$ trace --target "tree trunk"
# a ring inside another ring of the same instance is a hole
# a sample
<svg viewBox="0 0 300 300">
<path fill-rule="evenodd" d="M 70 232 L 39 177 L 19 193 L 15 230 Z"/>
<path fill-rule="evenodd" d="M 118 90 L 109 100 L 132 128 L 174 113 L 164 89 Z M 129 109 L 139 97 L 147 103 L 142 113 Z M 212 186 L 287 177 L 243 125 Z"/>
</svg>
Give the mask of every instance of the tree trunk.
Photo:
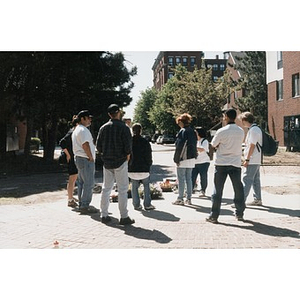
<svg viewBox="0 0 300 300">
<path fill-rule="evenodd" d="M 44 151 L 43 158 L 47 161 L 53 161 L 54 159 L 54 153 L 56 145 L 57 132 L 58 128 L 57 123 L 58 125 L 58 118 L 55 116 L 53 116 L 48 127 L 46 123 L 43 129 L 43 141 Z"/>
</svg>

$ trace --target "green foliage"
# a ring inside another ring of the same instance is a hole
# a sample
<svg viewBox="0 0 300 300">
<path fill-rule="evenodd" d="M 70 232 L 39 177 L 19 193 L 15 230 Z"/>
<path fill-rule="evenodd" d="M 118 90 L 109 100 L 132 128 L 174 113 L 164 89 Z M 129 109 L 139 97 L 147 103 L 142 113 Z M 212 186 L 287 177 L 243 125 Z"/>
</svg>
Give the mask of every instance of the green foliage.
<svg viewBox="0 0 300 300">
<path fill-rule="evenodd" d="M 235 100 L 236 103 L 241 111 L 250 111 L 255 117 L 258 123 L 262 125 L 267 122 L 267 95 L 266 72 L 266 53 L 263 51 L 246 51 L 244 57 L 238 59 L 238 68 L 241 73 L 241 79 L 236 84 L 237 88 L 245 89 L 245 96 L 241 98 Z"/>
<path fill-rule="evenodd" d="M 158 93 L 156 89 L 154 88 L 149 88 L 141 92 L 141 94 L 140 98 L 135 107 L 134 112 L 134 122 L 137 122 L 141 124 L 143 129 L 143 132 L 151 134 L 155 132 L 155 126 L 150 122 L 149 117 L 149 113 L 155 102 Z"/>
<path fill-rule="evenodd" d="M 129 96 L 133 85 L 130 78 L 137 73 L 136 66 L 129 70 L 125 67 L 125 60 L 122 53 L 99 52 L 0 52 L 0 105 L 5 107 L 7 116 L 15 114 L 20 118 L 27 120 L 28 134 L 26 141 L 27 149 L 29 149 L 30 137 L 32 130 L 42 130 L 42 140 L 45 151 L 43 155 L 52 160 L 57 139 L 57 128 L 60 123 L 66 124 L 66 120 L 71 120 L 72 116 L 83 109 L 89 109 L 95 117 L 93 124 L 98 127 L 109 118 L 105 110 L 113 102 L 118 104 L 122 107 L 128 106 L 133 99 Z"/>
</svg>

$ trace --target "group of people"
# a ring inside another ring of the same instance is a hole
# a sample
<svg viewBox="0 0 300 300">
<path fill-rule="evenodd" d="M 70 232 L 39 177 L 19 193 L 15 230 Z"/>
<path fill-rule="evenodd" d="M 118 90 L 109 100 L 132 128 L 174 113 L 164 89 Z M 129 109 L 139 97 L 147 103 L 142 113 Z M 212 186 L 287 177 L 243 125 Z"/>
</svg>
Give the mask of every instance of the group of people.
<svg viewBox="0 0 300 300">
<path fill-rule="evenodd" d="M 211 144 L 216 151 L 213 192 L 211 196 L 212 202 L 212 206 L 210 215 L 206 220 L 212 223 L 218 223 L 218 218 L 220 214 L 221 201 L 225 182 L 228 176 L 231 180 L 234 192 L 234 201 L 235 215 L 238 221 L 242 221 L 246 204 L 246 200 L 252 186 L 254 193 L 254 201 L 246 205 L 262 205 L 260 174 L 262 135 L 260 128 L 255 124 L 253 115 L 249 112 L 242 113 L 240 116 L 243 126 L 249 130 L 245 138 L 244 130 L 236 124 L 237 113 L 236 110 L 231 108 L 224 112 L 223 119 L 226 125 L 217 131 L 212 140 Z M 177 166 L 178 192 L 178 198 L 173 204 L 178 205 L 191 204 L 191 199 L 192 193 L 198 174 L 200 174 L 200 196 L 204 196 L 207 185 L 207 172 L 209 167 L 208 144 L 203 128 L 192 129 L 191 124 L 192 118 L 189 114 L 185 113 L 176 119 L 176 121 L 180 128 L 175 144 L 174 162 Z M 242 144 L 245 139 L 244 159 L 242 162 Z M 242 165 L 245 167 L 244 172 L 242 177 Z M 183 200 L 185 190 L 186 192 L 186 201 Z"/>
<path fill-rule="evenodd" d="M 152 164 L 152 152 L 150 143 L 141 136 L 142 126 L 138 123 L 134 124 L 131 129 L 121 120 L 122 112 L 118 105 L 112 103 L 107 110 L 110 120 L 100 127 L 95 144 L 89 128 L 93 117 L 88 110 L 83 110 L 73 117 L 72 123 L 73 127 L 62 140 L 60 144 L 67 156 L 69 174 L 68 191 L 68 206 L 78 209 L 82 214 L 99 213 L 98 209 L 90 205 L 92 198 L 94 184 L 96 148 L 99 152 L 103 165 L 103 182 L 100 209 L 101 209 L 101 221 L 108 224 L 111 220 L 108 211 L 110 200 L 110 195 L 115 182 L 118 189 L 118 206 L 120 213 L 120 225 L 134 224 L 135 220 L 128 216 L 128 193 L 129 179 L 131 183 L 132 196 L 134 209 L 141 211 L 142 207 L 138 190 L 141 182 L 144 187 L 144 210 L 151 210 L 156 208 L 151 204 L 150 187 L 150 168 Z M 254 116 L 249 112 L 241 114 L 241 119 L 244 126 L 249 129 L 245 138 L 243 129 L 236 124 L 237 112 L 233 109 L 228 109 L 223 116 L 226 125 L 217 131 L 211 142 L 216 152 L 213 192 L 211 196 L 212 206 L 210 215 L 206 220 L 212 223 L 218 223 L 224 185 L 227 177 L 230 177 L 234 191 L 234 199 L 235 215 L 238 221 L 243 221 L 246 200 L 252 186 L 254 191 L 254 201 L 247 205 L 262 205 L 260 179 L 260 173 L 261 151 L 258 145 L 262 145 L 262 132 L 254 122 Z M 191 199 L 198 175 L 200 175 L 200 197 L 205 195 L 208 182 L 207 175 L 210 163 L 208 152 L 209 143 L 206 137 L 206 131 L 199 126 L 194 130 L 191 126 L 192 117 L 185 112 L 175 120 L 180 128 L 176 138 L 174 158 L 177 168 L 178 196 L 173 205 L 192 205 Z M 78 200 L 73 197 L 75 182 L 77 182 L 78 190 Z M 242 164 L 242 144 L 245 140 L 244 160 Z M 242 176 L 241 164 L 246 168 Z M 184 202 L 184 193 L 187 197 Z"/>
<path fill-rule="evenodd" d="M 149 189 L 150 178 L 150 168 L 152 164 L 152 151 L 149 142 L 141 136 L 142 126 L 137 123 L 132 126 L 132 134 L 130 129 L 121 119 L 122 113 L 118 105 L 112 103 L 107 110 L 110 120 L 99 129 L 98 135 L 95 143 L 88 127 L 91 125 L 92 117 L 88 110 L 80 111 L 77 116 L 73 116 L 72 128 L 60 142 L 61 147 L 67 156 L 69 179 L 67 188 L 68 192 L 68 206 L 75 208 L 82 214 L 98 213 L 100 211 L 91 205 L 94 183 L 95 169 L 96 149 L 98 150 L 103 164 L 103 182 L 100 209 L 101 209 L 101 222 L 106 223 L 111 221 L 108 211 L 111 192 L 115 182 L 118 189 L 118 205 L 120 213 L 120 225 L 134 224 L 135 220 L 129 217 L 127 208 L 129 179 L 130 178 L 132 185 L 132 195 L 134 208 L 138 210 L 142 209 L 138 189 L 141 181 L 144 186 L 144 210 L 151 210 L 156 208 L 151 204 L 150 187 Z M 78 192 L 78 199 L 73 197 L 75 182 L 77 182 Z"/>
</svg>

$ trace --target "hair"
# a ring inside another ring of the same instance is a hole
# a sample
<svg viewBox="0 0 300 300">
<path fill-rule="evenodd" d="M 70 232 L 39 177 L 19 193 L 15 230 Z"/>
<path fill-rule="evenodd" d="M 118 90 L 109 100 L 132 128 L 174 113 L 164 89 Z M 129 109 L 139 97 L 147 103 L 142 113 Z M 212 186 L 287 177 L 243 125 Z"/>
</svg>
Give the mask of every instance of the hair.
<svg viewBox="0 0 300 300">
<path fill-rule="evenodd" d="M 201 138 L 206 138 L 207 136 L 206 130 L 202 127 L 197 127 L 195 128 L 198 134 Z"/>
<path fill-rule="evenodd" d="M 237 113 L 235 109 L 231 108 L 232 109 L 227 109 L 229 110 L 225 111 L 225 115 L 231 120 L 234 121 L 236 119 Z"/>
<path fill-rule="evenodd" d="M 72 127 L 76 126 L 76 124 L 77 126 L 79 121 L 77 115 L 73 115 L 72 119 L 71 123 L 70 121 Z"/>
<path fill-rule="evenodd" d="M 139 136 L 141 134 L 142 128 L 141 124 L 139 123 L 135 123 L 134 125 L 133 123 L 132 130 L 133 134 Z"/>
<path fill-rule="evenodd" d="M 191 123 L 192 119 L 191 115 L 187 114 L 189 113 L 185 113 L 176 118 L 176 123 L 179 124 L 177 123 L 181 122 L 185 125 L 187 125 Z"/>
<path fill-rule="evenodd" d="M 243 112 L 240 117 L 242 121 L 246 121 L 250 123 L 251 124 L 253 124 L 255 120 L 253 114 L 249 112 Z"/>
</svg>

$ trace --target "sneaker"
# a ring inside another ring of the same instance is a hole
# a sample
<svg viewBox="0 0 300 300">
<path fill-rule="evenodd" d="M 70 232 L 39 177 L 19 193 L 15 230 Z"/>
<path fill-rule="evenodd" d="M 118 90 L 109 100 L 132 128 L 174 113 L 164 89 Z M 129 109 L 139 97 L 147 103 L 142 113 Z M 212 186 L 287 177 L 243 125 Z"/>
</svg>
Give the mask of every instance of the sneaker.
<svg viewBox="0 0 300 300">
<path fill-rule="evenodd" d="M 189 200 L 188 198 L 185 202 L 186 205 L 192 205 L 190 198 Z"/>
<path fill-rule="evenodd" d="M 244 219 L 242 216 L 237 216 L 236 214 L 235 218 L 236 216 L 237 221 L 242 221 L 243 223 Z"/>
<path fill-rule="evenodd" d="M 247 206 L 262 206 L 262 201 L 260 200 L 254 200 L 253 202 L 247 203 Z"/>
<path fill-rule="evenodd" d="M 92 214 L 101 212 L 99 210 L 99 209 L 94 208 L 96 207 L 91 206 L 87 207 L 79 208 L 79 212 L 82 214 Z"/>
<path fill-rule="evenodd" d="M 126 217 L 128 218 L 121 218 L 119 224 L 122 225 L 130 225 L 136 222 L 134 221 L 136 220 L 129 218 L 131 217 Z"/>
<path fill-rule="evenodd" d="M 180 199 L 178 199 L 174 202 L 171 203 L 174 205 L 184 205 L 184 201 Z"/>
<path fill-rule="evenodd" d="M 234 208 L 236 208 L 234 203 L 233 205 L 232 203 L 231 207 Z"/>
<path fill-rule="evenodd" d="M 108 216 L 103 217 L 101 218 L 101 222 L 106 224 L 110 222 L 111 220 L 112 219 Z"/>
<path fill-rule="evenodd" d="M 218 220 L 217 219 L 212 217 L 208 217 L 207 219 L 206 217 L 206 221 L 212 223 L 217 224 L 218 222 Z"/>
<path fill-rule="evenodd" d="M 151 205 L 148 206 L 143 208 L 146 210 L 154 210 L 155 208 L 155 206 Z"/>
<path fill-rule="evenodd" d="M 136 207 L 133 208 L 136 210 L 140 210 L 138 211 L 142 210 L 142 206 L 140 205 Z"/>
<path fill-rule="evenodd" d="M 74 208 L 78 207 L 78 205 L 73 198 L 72 200 L 68 200 L 68 207 L 70 207 Z"/>
<path fill-rule="evenodd" d="M 206 196 L 204 191 L 202 190 L 200 190 L 199 195 L 199 197 L 205 197 Z"/>
</svg>

